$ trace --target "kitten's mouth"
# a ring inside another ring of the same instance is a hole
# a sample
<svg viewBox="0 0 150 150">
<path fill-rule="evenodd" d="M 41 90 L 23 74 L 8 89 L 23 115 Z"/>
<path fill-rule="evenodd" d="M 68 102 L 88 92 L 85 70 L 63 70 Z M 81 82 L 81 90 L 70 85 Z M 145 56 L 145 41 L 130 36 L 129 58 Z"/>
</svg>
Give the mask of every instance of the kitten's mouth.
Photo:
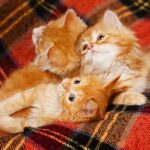
<svg viewBox="0 0 150 150">
<path fill-rule="evenodd" d="M 92 54 L 98 54 L 96 53 L 103 54 L 107 54 L 109 52 L 107 51 L 102 51 L 98 50 L 100 51 L 94 50 L 90 50 L 87 52 L 90 52 Z"/>
<path fill-rule="evenodd" d="M 88 52 L 95 53 L 97 53 L 97 51 L 93 49 L 89 49 Z"/>
<path fill-rule="evenodd" d="M 100 53 L 102 52 L 94 50 L 90 50 L 86 53 L 88 53 L 92 56 L 98 54 L 106 54 L 106 52 Z"/>
<path fill-rule="evenodd" d="M 105 54 L 107 54 L 111 51 L 103 49 L 102 50 L 98 49 L 100 50 L 95 50 L 94 53 Z"/>
</svg>

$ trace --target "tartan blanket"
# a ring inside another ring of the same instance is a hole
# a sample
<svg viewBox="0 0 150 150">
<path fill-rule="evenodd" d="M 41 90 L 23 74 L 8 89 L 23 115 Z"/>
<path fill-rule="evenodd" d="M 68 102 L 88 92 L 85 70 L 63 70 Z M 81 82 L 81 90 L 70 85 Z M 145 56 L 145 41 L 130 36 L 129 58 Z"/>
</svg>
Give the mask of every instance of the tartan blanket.
<svg viewBox="0 0 150 150">
<path fill-rule="evenodd" d="M 59 17 L 68 8 L 73 8 L 87 23 L 92 24 L 100 17 L 107 8 L 115 11 L 119 15 L 122 22 L 135 31 L 144 52 L 150 51 L 150 0 L 74 0 L 0 0 L 0 83 L 2 83 L 13 70 L 20 68 L 32 61 L 34 57 L 34 47 L 31 38 L 33 28 L 46 23 L 50 20 Z M 104 119 L 97 122 L 86 123 L 82 124 L 63 122 L 57 122 L 37 129 L 29 128 L 25 128 L 24 132 L 0 137 L 0 150 L 21 150 L 25 149 L 30 150 L 59 150 L 63 149 L 80 150 L 113 150 L 117 149 L 124 150 L 150 150 L 150 103 L 143 106 L 136 106 L 110 105 L 104 118 Z M 149 92 L 145 94 L 150 98 Z"/>
</svg>

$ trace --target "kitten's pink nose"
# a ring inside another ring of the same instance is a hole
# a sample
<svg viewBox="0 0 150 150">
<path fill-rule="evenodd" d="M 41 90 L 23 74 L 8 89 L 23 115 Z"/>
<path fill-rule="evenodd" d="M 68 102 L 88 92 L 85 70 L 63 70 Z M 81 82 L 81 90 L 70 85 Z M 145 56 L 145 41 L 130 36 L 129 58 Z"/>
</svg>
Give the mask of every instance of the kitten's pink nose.
<svg viewBox="0 0 150 150">
<path fill-rule="evenodd" d="M 94 45 L 95 44 L 91 43 L 89 44 L 88 44 L 87 48 L 90 49 L 94 47 Z"/>
</svg>

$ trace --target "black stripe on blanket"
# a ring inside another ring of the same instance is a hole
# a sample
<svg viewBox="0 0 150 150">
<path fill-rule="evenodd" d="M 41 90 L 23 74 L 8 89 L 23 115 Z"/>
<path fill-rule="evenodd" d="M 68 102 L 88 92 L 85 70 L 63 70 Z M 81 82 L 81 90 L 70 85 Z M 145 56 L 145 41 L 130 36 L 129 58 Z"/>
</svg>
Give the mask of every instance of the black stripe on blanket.
<svg viewBox="0 0 150 150">
<path fill-rule="evenodd" d="M 86 146 L 89 141 L 90 141 L 91 137 L 92 136 L 90 136 L 84 132 L 83 134 L 80 130 L 80 132 L 75 132 L 74 130 L 74 134 L 73 132 L 71 136 L 74 142 L 75 141 L 80 144 L 74 144 L 73 142 L 67 143 L 71 145 L 76 149 L 79 150 L 87 149 L 86 148 L 89 150 L 95 150 L 93 149 L 102 150 L 116 150 L 114 147 L 109 144 L 103 143 L 105 142 L 100 143 L 100 141 L 94 137 L 93 137 L 91 142 L 90 145 L 89 144 L 87 148 Z M 64 147 L 63 150 L 65 150 L 68 148 Z M 84 147 L 81 147 L 82 144 Z"/>
<path fill-rule="evenodd" d="M 58 18 L 66 9 L 66 7 L 59 3 L 59 0 L 50 0 L 52 1 L 47 0 L 41 1 L 43 0 L 30 0 L 29 3 L 31 7 L 32 7 L 39 18 L 45 21 L 47 21 L 51 18 Z"/>
<path fill-rule="evenodd" d="M 146 16 L 150 15 L 150 0 L 120 0 L 120 3 L 121 1 L 124 5 L 128 5 L 127 6 L 133 13 L 133 15 L 134 13 L 137 17 L 142 18 Z"/>
</svg>

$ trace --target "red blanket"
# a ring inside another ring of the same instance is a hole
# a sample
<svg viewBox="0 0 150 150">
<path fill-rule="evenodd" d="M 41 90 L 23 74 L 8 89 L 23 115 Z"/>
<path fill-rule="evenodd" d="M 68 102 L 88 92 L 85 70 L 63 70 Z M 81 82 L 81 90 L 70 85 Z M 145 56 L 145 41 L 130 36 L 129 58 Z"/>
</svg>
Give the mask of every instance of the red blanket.
<svg viewBox="0 0 150 150">
<path fill-rule="evenodd" d="M 31 38 L 33 28 L 46 23 L 50 20 L 58 17 L 68 8 L 72 8 L 85 20 L 90 24 L 93 24 L 97 19 L 103 15 L 104 10 L 111 9 L 115 11 L 123 22 L 125 24 L 134 30 L 144 51 L 150 51 L 150 4 L 149 0 L 75 0 L 4 0 L 0 0 L 0 79 L 1 83 L 5 80 L 10 73 L 17 68 L 21 68 L 34 59 L 34 47 Z M 23 133 L 20 133 L 3 137 L 0 138 L 0 149 L 4 150 L 5 149 L 13 150 L 22 149 L 43 150 L 78 149 L 76 150 L 85 149 L 91 149 L 110 150 L 114 149 L 129 150 L 150 150 L 150 105 L 146 104 L 145 106 L 118 106 L 110 105 L 104 119 L 98 122 L 94 122 L 86 124 L 58 123 L 39 128 L 40 129 L 25 128 Z"/>
</svg>

